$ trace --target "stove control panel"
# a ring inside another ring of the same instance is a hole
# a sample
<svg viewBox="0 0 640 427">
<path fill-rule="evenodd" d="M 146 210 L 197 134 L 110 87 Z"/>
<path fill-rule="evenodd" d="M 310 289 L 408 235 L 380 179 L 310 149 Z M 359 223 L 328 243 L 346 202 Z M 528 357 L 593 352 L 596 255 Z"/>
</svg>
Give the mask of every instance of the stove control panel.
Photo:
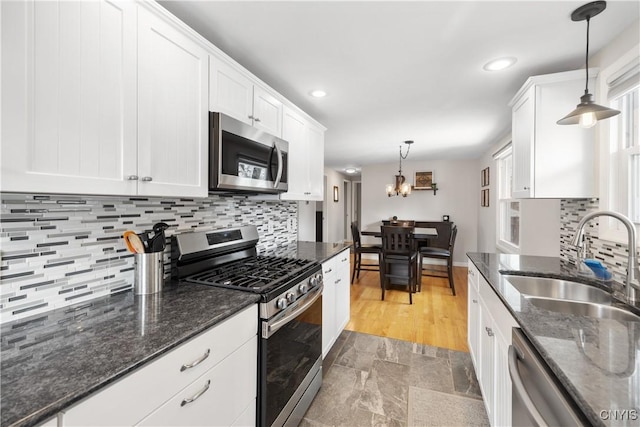
<svg viewBox="0 0 640 427">
<path fill-rule="evenodd" d="M 321 271 L 318 271 L 297 282 L 295 285 L 284 291 L 269 301 L 261 304 L 260 312 L 261 318 L 268 319 L 285 310 L 290 306 L 296 303 L 296 301 L 323 284 L 323 276 Z"/>
</svg>

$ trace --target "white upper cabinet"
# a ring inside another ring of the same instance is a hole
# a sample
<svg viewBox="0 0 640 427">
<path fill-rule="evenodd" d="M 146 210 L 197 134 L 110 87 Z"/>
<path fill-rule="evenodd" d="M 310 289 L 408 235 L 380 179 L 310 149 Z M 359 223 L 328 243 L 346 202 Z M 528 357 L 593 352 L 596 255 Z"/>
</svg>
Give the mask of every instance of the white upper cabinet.
<svg viewBox="0 0 640 427">
<path fill-rule="evenodd" d="M 193 196 L 206 196 L 208 191 L 208 53 L 203 46 L 193 40 L 182 31 L 150 11 L 140 7 L 138 17 L 139 64 L 138 69 L 138 165 L 137 174 L 139 178 L 138 195 Z"/>
<path fill-rule="evenodd" d="M 210 59 L 210 107 L 211 111 L 221 112 L 278 137 L 282 136 L 283 103 L 265 89 L 257 85 L 245 74 L 240 70 L 221 59 L 212 55 Z"/>
<path fill-rule="evenodd" d="M 125 175 L 136 171 L 136 4 L 131 2 L 14 1 L 1 3 L 2 33 L 2 191 L 127 194 L 135 194 L 136 183 L 124 179 Z"/>
<path fill-rule="evenodd" d="M 584 129 L 576 125 L 559 125 L 555 123 L 575 108 L 584 89 L 585 83 L 585 70 L 573 71 L 532 77 L 528 79 L 509 104 L 512 108 L 513 170 L 513 198 L 584 198 L 597 197 L 595 185 L 595 129 Z M 595 77 L 597 70 L 590 70 L 590 77 Z M 592 81 L 590 87 L 594 86 Z"/>
<path fill-rule="evenodd" d="M 2 13 L 2 191 L 102 194 L 176 196 L 207 196 L 208 54 L 178 26 L 146 7 L 130 1 L 22 1 L 1 3 Z"/>
<path fill-rule="evenodd" d="M 283 118 L 283 139 L 289 142 L 288 171 L 288 191 L 280 196 L 282 200 L 323 200 L 324 137 L 324 130 L 313 124 L 291 109 L 285 106 Z"/>
</svg>

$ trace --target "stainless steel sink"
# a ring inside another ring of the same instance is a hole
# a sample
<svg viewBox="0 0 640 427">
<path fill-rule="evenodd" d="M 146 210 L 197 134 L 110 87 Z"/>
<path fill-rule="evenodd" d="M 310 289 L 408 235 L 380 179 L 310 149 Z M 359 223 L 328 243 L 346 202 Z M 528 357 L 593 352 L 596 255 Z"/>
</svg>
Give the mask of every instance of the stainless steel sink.
<svg viewBox="0 0 640 427">
<path fill-rule="evenodd" d="M 631 322 L 640 322 L 640 317 L 632 313 L 622 309 L 608 305 L 594 303 L 536 297 L 532 296 L 525 296 L 530 303 L 540 308 L 552 311 L 569 314 L 587 316 L 603 319 L 608 319 Z"/>
<path fill-rule="evenodd" d="M 556 299 L 589 302 L 603 304 L 610 304 L 612 300 L 611 295 L 607 292 L 596 287 L 577 282 L 565 280 L 541 277 L 505 275 L 503 277 L 521 293 L 529 296 L 533 296 Z"/>
</svg>

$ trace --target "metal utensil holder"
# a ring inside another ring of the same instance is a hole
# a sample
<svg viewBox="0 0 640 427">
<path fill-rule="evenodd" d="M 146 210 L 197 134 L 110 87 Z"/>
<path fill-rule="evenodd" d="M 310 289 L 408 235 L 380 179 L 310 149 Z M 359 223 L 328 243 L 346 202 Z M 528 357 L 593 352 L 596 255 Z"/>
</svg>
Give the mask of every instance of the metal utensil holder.
<svg viewBox="0 0 640 427">
<path fill-rule="evenodd" d="M 143 253 L 134 254 L 135 273 L 134 286 L 134 293 L 137 295 L 146 295 L 161 292 L 164 281 L 164 252 L 160 251 L 161 252 Z"/>
</svg>

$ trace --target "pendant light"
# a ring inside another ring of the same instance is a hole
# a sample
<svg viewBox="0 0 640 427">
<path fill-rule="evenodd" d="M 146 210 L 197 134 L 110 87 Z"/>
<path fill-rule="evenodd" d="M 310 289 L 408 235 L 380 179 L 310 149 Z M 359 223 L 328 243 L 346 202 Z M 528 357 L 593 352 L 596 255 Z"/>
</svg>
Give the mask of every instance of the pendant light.
<svg viewBox="0 0 640 427">
<path fill-rule="evenodd" d="M 593 95 L 588 92 L 588 73 L 589 67 L 588 63 L 589 55 L 589 29 L 590 19 L 605 10 L 606 6 L 606 1 L 594 1 L 578 8 L 570 15 L 573 22 L 587 20 L 586 62 L 585 71 L 586 72 L 585 93 L 580 99 L 581 103 L 577 105 L 576 109 L 561 119 L 556 122 L 560 125 L 567 125 L 578 124 L 583 127 L 589 128 L 595 125 L 597 121 L 612 117 L 620 113 L 620 111 L 599 105 L 594 102 Z"/>
<path fill-rule="evenodd" d="M 386 190 L 388 197 L 394 196 L 401 195 L 405 198 L 411 191 L 411 185 L 405 182 L 405 178 L 402 174 L 402 168 L 401 164 L 402 160 L 407 158 L 411 145 L 414 141 L 409 140 L 404 142 L 407 146 L 407 151 L 405 155 L 402 154 L 402 145 L 400 145 L 400 150 L 399 171 L 398 175 L 395 175 L 395 186 L 391 184 L 387 184 Z"/>
</svg>

